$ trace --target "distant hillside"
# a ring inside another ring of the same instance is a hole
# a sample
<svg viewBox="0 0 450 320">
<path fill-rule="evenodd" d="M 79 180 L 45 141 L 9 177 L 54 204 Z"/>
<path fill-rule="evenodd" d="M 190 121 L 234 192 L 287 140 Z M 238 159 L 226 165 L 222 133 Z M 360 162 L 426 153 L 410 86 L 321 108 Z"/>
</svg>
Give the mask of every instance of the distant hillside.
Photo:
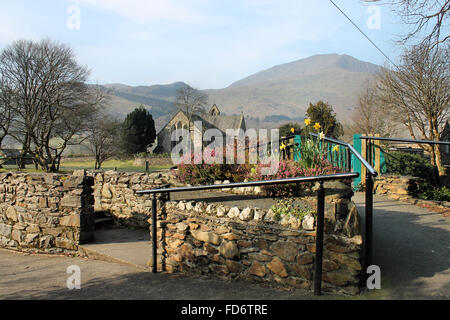
<svg viewBox="0 0 450 320">
<path fill-rule="evenodd" d="M 299 117 L 304 116 L 309 103 L 324 100 L 332 104 L 339 118 L 347 118 L 349 112 L 355 107 L 359 91 L 364 82 L 379 72 L 381 67 L 367 62 L 363 62 L 347 55 L 327 54 L 329 55 L 319 55 L 285 64 L 279 65 L 255 74 L 233 83 L 227 88 L 215 90 L 204 90 L 209 95 L 211 103 L 215 103 L 223 108 L 226 113 L 245 113 L 256 114 L 261 118 L 272 115 L 283 115 L 291 117 Z"/>
<path fill-rule="evenodd" d="M 300 121 L 304 116 L 309 103 L 324 100 L 331 104 L 341 120 L 348 119 L 348 114 L 355 107 L 359 90 L 365 82 L 379 72 L 381 67 L 370 63 L 364 62 L 347 55 L 327 54 L 318 55 L 288 63 L 279 65 L 257 73 L 235 82 L 225 89 L 203 90 L 209 97 L 210 106 L 215 102 L 224 114 L 243 114 L 262 120 L 253 123 L 267 123 L 267 119 L 273 119 L 277 123 L 285 122 L 289 119 Z M 172 113 L 176 111 L 174 104 L 177 89 L 185 85 L 184 81 L 166 85 L 158 85 L 133 87 L 121 84 L 110 84 L 104 86 L 112 97 L 111 108 L 113 113 L 124 116 L 140 104 L 146 105 L 156 120 L 158 130 L 167 121 Z"/>
<path fill-rule="evenodd" d="M 176 108 L 174 104 L 177 90 L 181 87 L 185 85 L 182 81 L 167 85 L 162 85 L 142 86 L 134 87 L 121 84 L 112 84 L 104 85 L 111 99 L 109 107 L 110 107 L 114 114 L 124 117 L 136 107 L 142 104 L 147 107 L 155 119 L 166 116 L 176 110 Z"/>
</svg>

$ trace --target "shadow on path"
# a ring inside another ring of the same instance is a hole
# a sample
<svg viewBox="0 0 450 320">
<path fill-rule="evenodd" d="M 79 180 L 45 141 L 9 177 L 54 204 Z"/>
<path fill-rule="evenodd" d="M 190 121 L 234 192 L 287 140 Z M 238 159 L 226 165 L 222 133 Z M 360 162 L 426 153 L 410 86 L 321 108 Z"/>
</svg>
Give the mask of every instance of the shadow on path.
<svg viewBox="0 0 450 320">
<path fill-rule="evenodd" d="M 373 263 L 381 267 L 381 286 L 388 289 L 392 298 L 399 299 L 449 299 L 450 295 L 450 220 L 442 215 L 413 205 L 389 199 L 384 196 L 374 195 L 373 233 L 374 237 L 373 248 L 374 252 Z M 364 224 L 365 206 L 363 193 L 357 193 L 353 199 L 357 206 Z"/>
</svg>

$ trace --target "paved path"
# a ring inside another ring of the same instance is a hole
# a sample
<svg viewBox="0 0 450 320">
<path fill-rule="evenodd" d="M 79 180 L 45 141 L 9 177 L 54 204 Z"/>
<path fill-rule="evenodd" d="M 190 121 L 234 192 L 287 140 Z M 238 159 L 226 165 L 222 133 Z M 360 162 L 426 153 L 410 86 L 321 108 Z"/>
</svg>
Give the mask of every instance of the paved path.
<svg viewBox="0 0 450 320">
<path fill-rule="evenodd" d="M 386 290 L 385 294 L 391 298 L 398 299 L 450 299 L 450 219 L 440 214 L 410 204 L 389 199 L 385 196 L 374 195 L 373 233 L 374 237 L 374 251 L 373 264 L 379 265 L 381 269 L 381 287 Z M 363 221 L 364 221 L 364 193 L 356 193 L 353 199 L 357 206 Z"/>
<path fill-rule="evenodd" d="M 162 273 L 153 274 L 131 266 L 107 262 L 77 258 L 42 255 L 24 255 L 0 249 L 0 299 L 135 299 L 168 300 L 290 300 L 314 299 L 309 292 L 302 290 L 288 290 L 272 288 L 265 286 L 240 282 L 231 282 L 166 274 Z M 67 278 L 71 275 L 66 273 L 67 268 L 72 265 L 80 266 L 81 273 L 81 290 L 69 290 L 66 286 Z"/>
</svg>

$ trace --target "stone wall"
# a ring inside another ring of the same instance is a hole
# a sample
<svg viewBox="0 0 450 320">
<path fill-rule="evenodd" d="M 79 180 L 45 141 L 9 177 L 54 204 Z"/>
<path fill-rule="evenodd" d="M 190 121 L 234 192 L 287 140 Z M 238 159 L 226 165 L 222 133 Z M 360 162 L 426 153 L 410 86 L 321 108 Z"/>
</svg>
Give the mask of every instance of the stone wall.
<svg viewBox="0 0 450 320">
<path fill-rule="evenodd" d="M 170 272 L 179 272 L 191 274 L 217 276 L 227 279 L 266 283 L 298 288 L 312 289 L 315 252 L 315 217 L 310 215 L 305 217 L 302 221 L 294 217 L 287 217 L 275 222 L 273 211 L 256 208 L 232 208 L 199 202 L 170 202 L 165 204 L 159 214 L 158 231 L 158 269 Z M 358 212 L 355 205 L 351 200 L 351 189 L 343 192 L 342 183 L 331 182 L 324 185 L 327 190 L 323 272 L 323 291 L 358 294 L 361 275 L 361 257 L 362 241 Z M 316 197 L 302 199 L 312 205 L 316 205 Z"/>
<path fill-rule="evenodd" d="M 391 175 L 383 175 L 377 177 L 374 184 L 374 192 L 377 194 L 381 194 L 386 195 L 390 198 L 403 201 L 429 209 L 433 211 L 443 213 L 449 216 L 450 212 L 450 202 L 444 201 L 425 200 L 421 199 L 413 198 L 413 192 L 417 189 L 419 184 L 425 180 L 418 177 Z"/>
<path fill-rule="evenodd" d="M 422 178 L 409 176 L 387 175 L 380 175 L 375 179 L 374 186 L 374 192 L 377 194 L 382 194 L 387 195 L 392 198 L 398 200 L 405 200 L 410 198 L 411 192 L 417 190 L 419 183 L 424 181 Z"/>
<path fill-rule="evenodd" d="M 151 201 L 149 196 L 137 196 L 136 191 L 158 188 L 168 184 L 175 186 L 178 184 L 175 179 L 169 171 L 158 173 L 128 173 L 112 171 L 102 172 L 100 171 L 87 173 L 95 178 L 94 191 L 94 197 L 95 201 L 94 208 L 96 212 L 105 212 L 109 214 L 113 217 L 116 224 L 136 228 L 148 228 L 147 218 L 151 214 Z"/>
<path fill-rule="evenodd" d="M 68 252 L 73 253 L 78 250 L 78 244 L 93 239 L 94 226 L 93 203 L 92 191 L 93 179 L 85 176 L 83 171 L 71 176 L 56 174 L 0 173 L 0 247 L 24 251 L 36 252 L 59 253 Z"/>
</svg>

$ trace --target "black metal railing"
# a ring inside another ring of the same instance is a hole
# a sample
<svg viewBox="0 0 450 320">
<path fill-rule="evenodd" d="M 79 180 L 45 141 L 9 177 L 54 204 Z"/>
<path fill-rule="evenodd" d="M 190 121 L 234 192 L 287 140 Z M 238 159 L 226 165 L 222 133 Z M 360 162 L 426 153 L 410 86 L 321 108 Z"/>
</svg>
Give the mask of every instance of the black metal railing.
<svg viewBox="0 0 450 320">
<path fill-rule="evenodd" d="M 317 214 L 316 235 L 316 244 L 314 282 L 314 295 L 321 295 L 322 269 L 323 250 L 324 228 L 325 192 L 323 184 L 326 181 L 334 180 L 351 179 L 359 177 L 359 173 L 350 172 L 352 173 L 341 173 L 328 175 L 279 179 L 263 181 L 258 181 L 235 183 L 231 183 L 224 185 L 208 185 L 170 188 L 166 188 L 138 191 L 137 194 L 140 195 L 150 194 L 152 203 L 152 224 L 151 228 L 152 240 L 152 272 L 156 274 L 158 265 L 157 256 L 157 225 L 158 221 L 157 212 L 157 199 L 156 195 L 159 194 L 170 200 L 170 193 L 177 192 L 195 191 L 210 190 L 227 188 L 235 188 L 285 184 L 315 182 L 319 182 L 319 188 L 317 192 L 317 206 L 318 210 Z"/>
</svg>

